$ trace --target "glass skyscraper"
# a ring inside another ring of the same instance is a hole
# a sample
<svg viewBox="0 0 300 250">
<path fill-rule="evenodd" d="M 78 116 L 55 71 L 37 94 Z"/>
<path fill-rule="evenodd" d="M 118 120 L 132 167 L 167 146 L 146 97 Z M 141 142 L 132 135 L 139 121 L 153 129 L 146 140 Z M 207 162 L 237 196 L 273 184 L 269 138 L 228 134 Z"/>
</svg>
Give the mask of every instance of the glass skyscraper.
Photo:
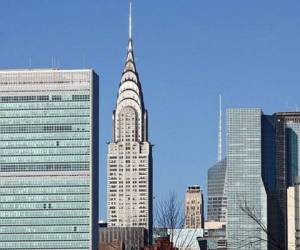
<svg viewBox="0 0 300 250">
<path fill-rule="evenodd" d="M 0 71 L 0 249 L 98 249 L 98 92 L 98 76 L 91 70 L 64 70 L 48 69 L 46 70 L 14 70 Z"/>
<path fill-rule="evenodd" d="M 262 117 L 262 111 L 259 109 L 229 109 L 227 112 L 227 150 L 228 198 L 227 233 L 228 249 L 249 249 L 254 250 L 256 249 L 263 250 L 267 249 L 267 235 L 252 218 L 241 209 L 247 207 L 264 225 L 267 225 L 267 198 L 266 193 L 262 179 L 262 153 L 261 149 L 262 131 L 261 127 Z"/>
<path fill-rule="evenodd" d="M 207 217 L 208 221 L 221 221 L 225 222 L 227 215 L 227 195 L 226 164 L 226 159 L 223 159 L 215 164 L 215 165 L 209 168 L 208 173 L 207 185 L 208 189 L 208 204 Z"/>
<path fill-rule="evenodd" d="M 298 142 L 300 135 L 300 115 L 295 113 L 294 112 L 291 119 L 286 119 L 287 140 L 288 150 L 288 158 L 289 168 L 290 170 L 288 174 L 288 180 L 289 186 L 291 186 L 295 184 L 295 177 L 300 176 L 300 168 L 299 170 L 300 162 L 300 146 Z"/>
<path fill-rule="evenodd" d="M 264 116 L 264 121 L 263 126 L 264 130 L 263 137 L 263 178 L 268 196 L 268 217 L 269 249 L 273 249 L 275 245 L 282 249 L 287 249 L 289 245 L 287 232 L 288 224 L 288 218 L 287 214 L 288 206 L 287 201 L 289 197 L 287 197 L 287 188 L 294 185 L 297 178 L 299 180 L 300 173 L 299 170 L 299 157 L 300 149 L 299 145 L 300 127 L 300 112 L 280 112 L 270 116 Z"/>
</svg>

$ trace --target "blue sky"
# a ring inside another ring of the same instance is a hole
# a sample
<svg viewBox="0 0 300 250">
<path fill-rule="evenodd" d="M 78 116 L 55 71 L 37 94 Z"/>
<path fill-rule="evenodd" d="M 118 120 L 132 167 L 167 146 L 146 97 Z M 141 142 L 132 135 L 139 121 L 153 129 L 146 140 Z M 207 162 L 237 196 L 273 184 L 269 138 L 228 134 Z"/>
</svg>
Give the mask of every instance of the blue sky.
<svg viewBox="0 0 300 250">
<path fill-rule="evenodd" d="M 149 112 L 150 140 L 154 145 L 154 195 L 158 198 L 166 196 L 171 191 L 176 191 L 181 199 L 188 185 L 199 184 L 206 190 L 207 169 L 216 162 L 217 154 L 217 140 L 218 94 L 222 92 L 224 108 L 235 107 L 261 107 L 267 113 L 296 110 L 300 103 L 300 0 L 280 0 L 211 0 L 207 1 L 191 0 L 133 0 L 133 31 L 136 60 L 143 88 L 146 107 Z M 100 174 L 100 218 L 105 219 L 106 213 L 106 143 L 111 137 L 111 116 L 124 63 L 128 36 L 128 1 L 112 0 L 1 0 L 0 11 L 0 68 L 28 68 L 30 60 L 32 67 L 51 67 L 52 56 L 56 58 L 62 68 L 94 68 L 101 78 L 100 108 L 101 159 Z"/>
</svg>

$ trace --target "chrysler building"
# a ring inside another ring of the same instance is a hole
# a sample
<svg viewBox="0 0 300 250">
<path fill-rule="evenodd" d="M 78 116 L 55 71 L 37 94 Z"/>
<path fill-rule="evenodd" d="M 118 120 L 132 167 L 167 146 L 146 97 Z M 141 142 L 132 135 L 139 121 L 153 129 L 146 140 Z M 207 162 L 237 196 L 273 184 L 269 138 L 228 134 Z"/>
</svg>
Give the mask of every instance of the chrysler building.
<svg viewBox="0 0 300 250">
<path fill-rule="evenodd" d="M 132 34 L 131 9 L 130 3 L 129 28 L 129 39 L 126 60 L 119 87 L 115 110 L 113 111 L 112 120 L 112 140 L 108 145 L 108 155 L 107 159 L 108 169 L 108 223 L 109 227 L 142 227 L 148 229 L 151 234 L 152 226 L 152 147 L 148 140 L 148 118 L 147 111 L 144 106 L 142 89 L 134 58 Z"/>
</svg>

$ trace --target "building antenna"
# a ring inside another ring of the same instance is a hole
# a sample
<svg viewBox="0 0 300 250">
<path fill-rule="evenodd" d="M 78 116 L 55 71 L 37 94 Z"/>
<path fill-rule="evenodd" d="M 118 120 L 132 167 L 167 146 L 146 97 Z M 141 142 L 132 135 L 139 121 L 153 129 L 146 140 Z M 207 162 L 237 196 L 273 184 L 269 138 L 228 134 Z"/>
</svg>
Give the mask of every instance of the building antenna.
<svg viewBox="0 0 300 250">
<path fill-rule="evenodd" d="M 130 4 L 129 15 L 129 39 L 132 39 L 132 1 L 130 0 Z"/>
<path fill-rule="evenodd" d="M 220 93 L 219 98 L 219 123 L 218 140 L 218 161 L 221 161 L 222 159 L 222 97 Z"/>
</svg>

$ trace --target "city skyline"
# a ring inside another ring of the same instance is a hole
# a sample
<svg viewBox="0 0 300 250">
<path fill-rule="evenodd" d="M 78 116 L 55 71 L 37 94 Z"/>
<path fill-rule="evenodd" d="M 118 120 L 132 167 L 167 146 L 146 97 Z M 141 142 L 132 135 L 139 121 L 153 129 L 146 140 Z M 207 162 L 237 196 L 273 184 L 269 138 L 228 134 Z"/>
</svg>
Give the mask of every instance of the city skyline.
<svg viewBox="0 0 300 250">
<path fill-rule="evenodd" d="M 151 117 L 149 122 L 151 140 L 154 144 L 154 195 L 158 198 L 168 194 L 170 186 L 176 186 L 176 191 L 182 199 L 186 186 L 197 183 L 205 190 L 207 169 L 217 160 L 218 102 L 218 94 L 222 93 L 225 107 L 262 107 L 267 113 L 296 110 L 300 77 L 298 71 L 300 54 L 296 47 L 300 40 L 299 34 L 295 31 L 300 21 L 297 11 L 299 3 L 290 2 L 283 6 L 273 2 L 271 5 L 257 1 L 251 3 L 225 2 L 213 7 L 214 3 L 200 3 L 193 1 L 186 3 L 162 3 L 155 1 L 150 3 L 134 1 L 135 46 L 138 53 L 138 62 L 147 104 Z M 114 105 L 126 42 L 127 32 L 128 1 L 120 2 L 91 1 L 90 6 L 85 6 L 84 0 L 73 4 L 71 13 L 69 4 L 44 1 L 38 5 L 35 0 L 22 3 L 14 1 L 6 1 L 1 8 L 1 25 L 0 68 L 15 68 L 59 66 L 63 68 L 95 68 L 101 79 L 101 111 L 100 196 L 100 219 L 106 219 L 106 199 L 106 148 L 105 142 L 111 138 L 111 111 Z M 173 179 L 166 180 L 171 170 L 177 173 Z M 186 157 L 188 147 L 198 149 Z M 82 36 L 78 38 L 78 30 L 83 31 Z M 13 8 L 14 4 L 19 4 L 19 10 Z M 79 19 L 82 12 L 86 20 Z M 177 154 L 169 154 L 170 148 Z M 176 73 L 179 68 L 185 73 Z M 237 12 L 229 9 L 234 6 Z M 281 18 L 276 18 L 281 12 Z"/>
</svg>

